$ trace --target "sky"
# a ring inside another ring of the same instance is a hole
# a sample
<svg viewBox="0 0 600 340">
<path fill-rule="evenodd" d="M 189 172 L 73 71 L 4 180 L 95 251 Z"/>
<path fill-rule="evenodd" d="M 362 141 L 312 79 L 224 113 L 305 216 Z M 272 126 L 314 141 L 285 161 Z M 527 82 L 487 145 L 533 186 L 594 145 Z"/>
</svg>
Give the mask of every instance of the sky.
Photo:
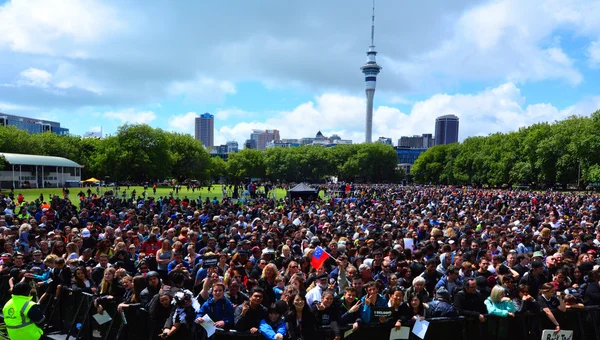
<svg viewBox="0 0 600 340">
<path fill-rule="evenodd" d="M 334 133 L 357 142 L 364 142 L 365 108 L 364 77 L 360 70 L 370 44 L 371 0 L 288 1 L 276 0 L 176 1 L 0 0 L 0 112 L 56 121 L 77 135 L 102 129 L 104 134 L 114 134 L 122 124 L 144 123 L 170 131 L 193 134 L 194 118 L 207 111 L 215 115 L 215 145 L 248 139 L 252 129 L 278 129 L 282 138 L 312 137 L 320 130 L 327 136 Z M 574 115 L 588 115 L 600 107 L 600 1 L 568 0 L 448 0 L 414 1 L 377 0 L 375 18 L 375 43 L 380 71 L 374 103 L 373 138 L 388 137 L 396 143 L 401 136 L 434 132 L 435 117 L 453 113 L 460 118 L 460 138 L 512 131 L 539 122 L 550 122 Z"/>
</svg>

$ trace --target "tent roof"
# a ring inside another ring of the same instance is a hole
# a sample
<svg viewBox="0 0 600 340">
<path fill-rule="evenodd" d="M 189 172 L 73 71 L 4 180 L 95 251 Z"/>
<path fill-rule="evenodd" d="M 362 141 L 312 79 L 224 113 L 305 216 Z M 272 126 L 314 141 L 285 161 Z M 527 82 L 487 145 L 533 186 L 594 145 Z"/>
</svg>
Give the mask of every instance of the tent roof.
<svg viewBox="0 0 600 340">
<path fill-rule="evenodd" d="M 315 189 L 303 183 L 300 183 L 293 188 L 287 191 L 294 192 L 315 192 Z"/>
<path fill-rule="evenodd" d="M 82 166 L 71 160 L 61 157 L 47 156 L 26 154 L 0 153 L 0 156 L 4 156 L 7 162 L 12 165 L 30 165 L 47 166 L 70 167 L 80 167 Z"/>
<path fill-rule="evenodd" d="M 82 181 L 82 183 L 96 183 L 101 181 L 93 177 L 91 178 L 90 178 L 86 180 Z"/>
</svg>

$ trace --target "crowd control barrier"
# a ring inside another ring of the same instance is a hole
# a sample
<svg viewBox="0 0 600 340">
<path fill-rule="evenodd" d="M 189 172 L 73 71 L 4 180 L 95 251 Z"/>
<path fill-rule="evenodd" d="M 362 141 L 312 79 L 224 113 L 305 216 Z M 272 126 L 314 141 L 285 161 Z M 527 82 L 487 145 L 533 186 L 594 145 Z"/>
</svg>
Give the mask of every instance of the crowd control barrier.
<svg viewBox="0 0 600 340">
<path fill-rule="evenodd" d="M 158 339 L 163 326 L 152 322 L 148 311 L 138 305 L 131 306 L 119 314 L 116 303 L 109 304 L 104 310 L 113 320 L 100 326 L 92 317 L 97 312 L 93 304 L 94 296 L 83 292 L 74 292 L 65 288 L 57 299 L 51 294 L 41 306 L 45 313 L 46 319 L 43 326 L 45 334 L 49 339 L 65 340 L 72 339 L 95 340 L 101 339 L 120 340 L 147 340 Z M 511 339 L 540 340 L 543 329 L 550 329 L 544 313 L 525 313 L 510 317 L 504 318 L 486 314 L 486 321 L 482 323 L 477 319 L 464 317 L 450 318 L 428 318 L 429 326 L 424 339 L 465 340 L 502 340 Z M 564 313 L 554 313 L 563 330 L 573 330 L 573 339 L 600 340 L 600 331 L 598 321 L 600 317 L 600 306 L 571 309 Z M 365 339 L 389 339 L 391 328 L 388 324 L 373 324 L 371 325 L 362 325 L 355 332 L 347 332 L 351 329 L 350 325 L 341 327 L 342 339 L 354 340 Z M 218 340 L 241 340 L 264 339 L 261 335 L 232 331 L 217 331 L 211 339 Z M 317 339 L 331 340 L 335 335 L 326 327 L 319 330 Z M 419 339 L 416 335 L 411 333 L 409 339 Z M 0 327 L 0 333 L 5 331 L 5 327 Z M 0 294 L 7 301 L 6 294 Z"/>
</svg>

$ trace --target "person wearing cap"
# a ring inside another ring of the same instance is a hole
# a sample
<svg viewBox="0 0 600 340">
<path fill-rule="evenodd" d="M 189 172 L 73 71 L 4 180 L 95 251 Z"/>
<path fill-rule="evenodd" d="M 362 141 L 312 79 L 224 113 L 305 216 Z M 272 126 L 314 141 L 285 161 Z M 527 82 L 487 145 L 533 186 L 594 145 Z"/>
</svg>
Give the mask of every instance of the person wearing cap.
<svg viewBox="0 0 600 340">
<path fill-rule="evenodd" d="M 444 287 L 442 286 L 437 289 L 436 294 L 436 299 L 429 303 L 429 310 L 431 317 L 456 317 L 459 315 L 457 311 L 454 306 L 450 303 L 451 299 L 451 295 L 449 291 Z"/>
<path fill-rule="evenodd" d="M 537 260 L 532 262 L 531 266 L 531 270 L 524 274 L 520 281 L 521 284 L 525 284 L 529 287 L 531 296 L 538 296 L 538 292 L 542 285 L 548 281 L 544 274 L 544 264 L 540 261 Z"/>
<path fill-rule="evenodd" d="M 326 272 L 317 276 L 315 282 L 315 287 L 308 291 L 306 295 L 307 305 L 312 306 L 316 302 L 320 302 L 323 292 L 329 287 L 328 280 L 328 276 Z"/>
<path fill-rule="evenodd" d="M 31 288 L 26 282 L 18 282 L 13 288 L 12 293 L 12 297 L 3 307 L 4 322 L 10 339 L 27 339 L 36 340 L 41 338 L 43 334 L 43 330 L 37 325 L 42 323 L 45 318 L 39 305 L 31 301 L 32 296 L 30 296 Z"/>
</svg>

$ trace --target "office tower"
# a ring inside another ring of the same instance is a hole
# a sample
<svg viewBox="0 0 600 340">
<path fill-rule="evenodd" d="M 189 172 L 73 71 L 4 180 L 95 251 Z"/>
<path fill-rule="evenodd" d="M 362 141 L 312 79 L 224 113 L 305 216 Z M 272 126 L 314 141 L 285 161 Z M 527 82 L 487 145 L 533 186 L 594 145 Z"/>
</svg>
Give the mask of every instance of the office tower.
<svg viewBox="0 0 600 340">
<path fill-rule="evenodd" d="M 436 118 L 435 129 L 435 145 L 449 144 L 453 143 L 458 142 L 459 126 L 459 118 L 454 115 L 444 115 Z"/>
<path fill-rule="evenodd" d="M 205 147 L 210 150 L 214 147 L 214 115 L 207 113 L 205 113 L 195 118 L 195 139 L 200 140 Z"/>
<path fill-rule="evenodd" d="M 434 139 L 432 134 L 424 134 L 420 135 L 406 136 L 402 136 L 398 141 L 398 147 L 409 148 L 415 149 L 416 148 L 420 149 L 423 148 L 427 149 L 434 145 Z"/>
</svg>

